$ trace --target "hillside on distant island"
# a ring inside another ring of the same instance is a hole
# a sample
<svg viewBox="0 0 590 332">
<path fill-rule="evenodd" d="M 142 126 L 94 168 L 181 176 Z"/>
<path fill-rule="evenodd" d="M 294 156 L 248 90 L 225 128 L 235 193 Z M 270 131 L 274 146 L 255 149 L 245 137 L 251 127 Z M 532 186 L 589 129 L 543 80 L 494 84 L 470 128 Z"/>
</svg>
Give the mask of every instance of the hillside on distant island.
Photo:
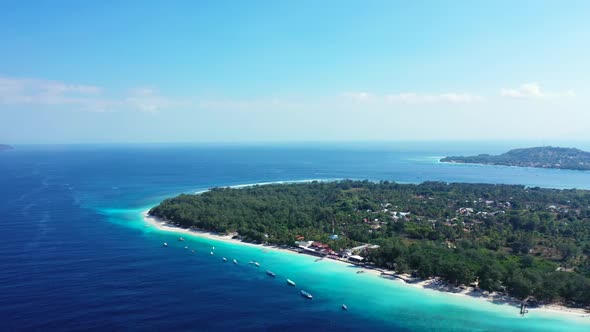
<svg viewBox="0 0 590 332">
<path fill-rule="evenodd" d="M 500 165 L 525 167 L 548 168 L 576 170 L 590 170 L 590 152 L 583 151 L 575 148 L 548 147 L 539 147 L 514 149 L 502 154 L 498 155 L 481 154 L 476 156 L 453 156 L 442 158 L 441 162 L 469 163 L 476 164 Z"/>
<path fill-rule="evenodd" d="M 0 151 L 9 150 L 11 150 L 15 148 L 9 145 L 4 144 L 0 144 Z"/>
</svg>

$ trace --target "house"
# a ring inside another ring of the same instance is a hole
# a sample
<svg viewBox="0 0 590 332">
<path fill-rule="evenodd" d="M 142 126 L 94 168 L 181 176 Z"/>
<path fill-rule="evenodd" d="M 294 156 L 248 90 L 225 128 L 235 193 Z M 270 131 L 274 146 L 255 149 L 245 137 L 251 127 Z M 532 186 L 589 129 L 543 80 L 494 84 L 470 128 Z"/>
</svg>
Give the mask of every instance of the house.
<svg viewBox="0 0 590 332">
<path fill-rule="evenodd" d="M 468 216 L 472 213 L 474 212 L 473 208 L 461 208 L 458 210 L 457 211 L 459 214 Z"/>
<path fill-rule="evenodd" d="M 301 247 L 306 248 L 311 246 L 313 242 L 314 241 L 295 241 L 295 244 L 299 247 Z"/>
<path fill-rule="evenodd" d="M 324 251 L 331 251 L 331 249 L 328 244 L 324 244 L 319 242 L 313 242 L 310 247 L 312 248 L 316 248 L 317 250 Z"/>
<path fill-rule="evenodd" d="M 358 255 L 351 255 L 347 257 L 352 261 L 362 262 L 364 259 L 364 258 Z"/>
<path fill-rule="evenodd" d="M 330 246 L 326 244 L 319 242 L 312 242 L 312 245 L 311 243 L 310 247 L 315 248 L 321 249 L 330 248 Z"/>
</svg>

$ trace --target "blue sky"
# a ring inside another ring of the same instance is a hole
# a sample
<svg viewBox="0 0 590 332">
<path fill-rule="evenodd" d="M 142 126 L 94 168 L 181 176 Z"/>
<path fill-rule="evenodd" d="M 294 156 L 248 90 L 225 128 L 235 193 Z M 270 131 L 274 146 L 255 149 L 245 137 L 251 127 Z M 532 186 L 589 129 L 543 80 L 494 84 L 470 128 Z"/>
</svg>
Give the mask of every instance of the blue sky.
<svg viewBox="0 0 590 332">
<path fill-rule="evenodd" d="M 200 142 L 402 140 L 493 140 L 524 139 L 548 143 L 554 140 L 590 140 L 590 1 L 162 1 L 0 1 L 0 142 L 19 143 L 136 142 Z"/>
</svg>

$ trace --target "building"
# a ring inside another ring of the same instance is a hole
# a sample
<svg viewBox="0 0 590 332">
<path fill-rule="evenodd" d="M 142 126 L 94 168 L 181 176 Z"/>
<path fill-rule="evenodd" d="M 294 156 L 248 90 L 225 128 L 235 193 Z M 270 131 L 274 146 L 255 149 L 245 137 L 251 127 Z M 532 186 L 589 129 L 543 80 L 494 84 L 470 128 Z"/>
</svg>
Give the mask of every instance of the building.
<svg viewBox="0 0 590 332">
<path fill-rule="evenodd" d="M 347 257 L 352 261 L 361 262 L 365 259 L 364 258 L 358 255 L 351 255 Z"/>
<path fill-rule="evenodd" d="M 301 247 L 306 248 L 311 246 L 313 242 L 314 241 L 295 241 L 295 244 L 299 247 Z"/>
</svg>

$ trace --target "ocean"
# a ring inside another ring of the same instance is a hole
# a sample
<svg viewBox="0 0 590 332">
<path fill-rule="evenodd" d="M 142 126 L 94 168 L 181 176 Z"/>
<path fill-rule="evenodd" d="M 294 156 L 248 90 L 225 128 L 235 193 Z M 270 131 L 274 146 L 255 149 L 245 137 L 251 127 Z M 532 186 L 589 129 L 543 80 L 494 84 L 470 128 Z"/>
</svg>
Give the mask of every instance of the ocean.
<svg viewBox="0 0 590 332">
<path fill-rule="evenodd" d="M 165 198 L 182 193 L 193 193 L 213 187 L 284 181 L 354 179 L 385 180 L 410 183 L 427 181 L 505 183 L 557 188 L 590 188 L 590 172 L 438 163 L 438 158 L 447 155 L 503 152 L 515 144 L 382 143 L 378 144 L 318 144 L 272 146 L 139 144 L 135 145 L 17 145 L 16 150 L 0 152 L 0 318 L 0 331 L 308 331 L 524 331 L 590 331 L 590 317 L 534 312 L 520 318 L 516 308 L 409 286 L 369 274 L 356 274 L 354 268 L 325 260 L 317 263 L 313 257 L 187 236 L 184 242 L 177 241 L 178 235 L 145 226 L 141 213 Z M 299 295 L 300 288 L 312 293 L 315 299 L 309 301 Z M 221 256 L 237 260 L 239 264 L 223 263 Z M 278 276 L 272 279 L 263 272 L 268 268 Z M 285 278 L 295 280 L 297 287 L 287 286 Z M 253 260 L 260 262 L 260 269 L 246 262 Z M 344 302 L 349 311 L 340 310 Z"/>
</svg>

